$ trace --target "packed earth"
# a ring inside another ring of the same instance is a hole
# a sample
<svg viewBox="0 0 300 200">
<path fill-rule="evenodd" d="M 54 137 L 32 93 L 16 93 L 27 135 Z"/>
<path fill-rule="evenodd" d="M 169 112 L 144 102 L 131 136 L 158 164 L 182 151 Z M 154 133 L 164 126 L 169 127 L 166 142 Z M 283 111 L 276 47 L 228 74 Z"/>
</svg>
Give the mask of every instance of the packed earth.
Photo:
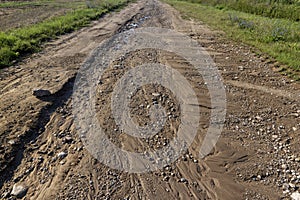
<svg viewBox="0 0 300 200">
<path fill-rule="evenodd" d="M 278 73 L 280 64 L 265 55 L 258 55 L 255 48 L 226 39 L 223 32 L 213 30 L 201 22 L 190 19 L 183 19 L 178 12 L 168 4 L 155 0 L 138 0 L 120 10 L 105 15 L 90 26 L 60 37 L 46 44 L 43 50 L 30 56 L 13 66 L 0 70 L 0 191 L 1 199 L 193 199 L 256 200 L 273 199 L 300 199 L 300 84 Z M 78 71 L 84 62 L 101 43 L 116 34 L 144 27 L 154 27 L 170 29 L 186 35 L 194 40 L 209 53 L 221 74 L 226 92 L 227 113 L 222 132 L 216 145 L 210 153 L 203 158 L 199 157 L 200 146 L 208 129 L 211 110 L 211 100 L 206 83 L 183 58 L 170 52 L 148 49 L 131 52 L 113 63 L 105 72 L 98 84 L 96 107 L 99 124 L 104 128 L 109 139 L 116 145 L 128 151 L 156 150 L 168 144 L 175 135 L 180 123 L 180 106 L 174 94 L 166 88 L 151 84 L 141 87 L 130 101 L 130 114 L 138 124 L 143 125 L 149 121 L 149 108 L 154 104 L 159 104 L 164 107 L 168 116 L 165 127 L 156 135 L 147 139 L 137 139 L 120 132 L 113 119 L 110 106 L 113 86 L 129 68 L 151 61 L 167 64 L 182 73 L 193 87 L 198 99 L 201 117 L 197 134 L 193 142 L 177 160 L 159 170 L 143 173 L 131 173 L 111 168 L 98 160 L 87 150 L 77 130 L 72 111 L 72 100 L 73 88 Z"/>
</svg>

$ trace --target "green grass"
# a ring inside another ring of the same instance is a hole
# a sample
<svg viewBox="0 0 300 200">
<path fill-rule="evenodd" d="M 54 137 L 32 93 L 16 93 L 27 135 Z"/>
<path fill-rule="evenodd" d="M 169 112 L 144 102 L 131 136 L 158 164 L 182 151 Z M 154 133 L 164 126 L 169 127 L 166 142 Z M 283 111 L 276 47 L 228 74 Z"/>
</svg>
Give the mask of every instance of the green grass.
<svg viewBox="0 0 300 200">
<path fill-rule="evenodd" d="M 228 9 L 240 11 L 244 12 L 258 15 L 273 18 L 283 18 L 288 19 L 294 21 L 300 21 L 300 0 L 237 0 L 187 0 L 188 2 L 197 3 L 214 6 L 220 9 Z"/>
<path fill-rule="evenodd" d="M 0 3 L 0 8 L 12 8 L 16 7 L 31 6 L 38 6 L 45 5 L 45 3 L 41 2 L 21 2 L 23 1 L 19 2 L 9 1 L 10 2 L 6 2 Z"/>
<path fill-rule="evenodd" d="M 300 23 L 284 19 L 274 19 L 237 11 L 233 10 L 221 9 L 221 10 L 214 7 L 200 4 L 174 0 L 164 0 L 173 6 L 182 13 L 185 17 L 198 19 L 206 23 L 215 29 L 219 29 L 224 31 L 228 37 L 232 38 L 237 41 L 252 45 L 261 51 L 266 53 L 280 62 L 287 65 L 289 69 L 299 75 L 300 69 Z"/>
<path fill-rule="evenodd" d="M 28 27 L 24 27 L 6 32 L 0 32 L 0 69 L 11 65 L 15 61 L 21 58 L 25 55 L 38 51 L 42 44 L 50 40 L 55 38 L 60 35 L 71 32 L 80 28 L 88 25 L 92 20 L 96 20 L 104 14 L 110 11 L 121 7 L 127 4 L 130 1 L 124 0 L 107 0 L 103 1 L 99 4 L 94 3 L 90 5 L 86 5 L 91 8 L 78 9 L 70 12 L 63 16 L 58 16 L 34 25 Z"/>
<path fill-rule="evenodd" d="M 54 7 L 73 8 L 83 7 L 84 5 L 86 8 L 86 2 L 81 0 L 75 1 L 63 1 L 45 0 L 36 0 L 34 1 L 14 1 L 0 2 L 0 8 L 17 8 L 36 7 L 41 6 Z"/>
</svg>

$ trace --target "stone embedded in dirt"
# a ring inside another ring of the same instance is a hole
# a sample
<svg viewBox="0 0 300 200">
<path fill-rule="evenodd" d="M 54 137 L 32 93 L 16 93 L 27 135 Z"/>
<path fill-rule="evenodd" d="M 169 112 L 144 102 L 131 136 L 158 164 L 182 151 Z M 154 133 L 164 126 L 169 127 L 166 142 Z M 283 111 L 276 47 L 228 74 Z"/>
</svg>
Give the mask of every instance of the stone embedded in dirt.
<svg viewBox="0 0 300 200">
<path fill-rule="evenodd" d="M 261 175 L 257 175 L 257 180 L 261 180 L 262 179 Z"/>
<path fill-rule="evenodd" d="M 67 135 L 64 139 L 64 142 L 69 143 L 71 143 L 73 141 L 72 137 L 68 136 Z"/>
<path fill-rule="evenodd" d="M 41 97 L 50 96 L 51 94 L 52 93 L 48 90 L 40 89 L 37 89 L 33 90 L 33 95 L 37 97 Z"/>
<path fill-rule="evenodd" d="M 291 194 L 291 199 L 294 200 L 300 200 L 300 193 L 298 191 Z"/>
<path fill-rule="evenodd" d="M 157 97 L 158 97 L 162 94 L 158 93 L 152 93 L 152 96 Z"/>
<path fill-rule="evenodd" d="M 133 28 L 137 28 L 138 26 L 138 24 L 137 23 L 133 23 L 129 25 Z"/>
<path fill-rule="evenodd" d="M 259 121 L 262 121 L 264 119 L 262 117 L 258 116 L 256 116 L 255 119 Z"/>
<path fill-rule="evenodd" d="M 27 192 L 28 189 L 29 188 L 24 185 L 21 184 L 17 185 L 19 184 L 14 184 L 13 188 L 11 192 L 11 195 L 18 197 L 16 198 L 21 198 L 25 196 Z"/>
<path fill-rule="evenodd" d="M 163 179 L 163 181 L 167 181 L 171 178 L 169 176 L 165 176 Z"/>
<path fill-rule="evenodd" d="M 284 183 L 282 187 L 284 190 L 288 190 L 289 188 L 290 187 L 288 183 Z"/>
<path fill-rule="evenodd" d="M 274 139 L 277 139 L 278 137 L 278 135 L 272 135 L 273 140 Z"/>
<path fill-rule="evenodd" d="M 286 164 L 282 164 L 281 167 L 283 169 L 287 169 L 287 165 Z"/>
<path fill-rule="evenodd" d="M 291 183 L 289 183 L 289 187 L 294 189 L 296 186 L 295 184 Z"/>
<path fill-rule="evenodd" d="M 238 69 L 241 71 L 245 70 L 244 69 L 244 67 L 242 66 L 238 66 Z"/>
<path fill-rule="evenodd" d="M 183 183 L 186 182 L 188 181 L 184 178 L 182 178 L 178 181 Z"/>
<path fill-rule="evenodd" d="M 282 124 L 281 126 L 280 124 L 279 129 L 285 129 L 285 128 Z"/>
<path fill-rule="evenodd" d="M 57 156 L 61 159 L 65 158 L 67 155 L 67 153 L 65 152 L 60 152 L 60 154 L 59 152 Z"/>
<path fill-rule="evenodd" d="M 15 140 L 10 140 L 9 139 L 8 144 L 12 145 L 16 144 Z"/>
<path fill-rule="evenodd" d="M 287 194 L 290 193 L 290 190 L 286 189 L 288 190 L 285 190 L 284 189 L 283 194 Z"/>
</svg>

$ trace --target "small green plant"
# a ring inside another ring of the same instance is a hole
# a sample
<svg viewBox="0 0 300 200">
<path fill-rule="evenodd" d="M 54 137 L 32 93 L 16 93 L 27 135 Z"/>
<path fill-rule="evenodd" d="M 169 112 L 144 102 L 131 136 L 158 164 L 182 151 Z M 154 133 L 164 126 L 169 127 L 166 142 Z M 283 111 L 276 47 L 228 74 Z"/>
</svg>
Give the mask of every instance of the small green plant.
<svg viewBox="0 0 300 200">
<path fill-rule="evenodd" d="M 277 28 L 273 29 L 271 34 L 273 42 L 274 41 L 278 41 L 282 40 L 282 41 L 286 40 L 288 35 L 289 35 L 289 33 L 288 29 L 280 27 L 275 27 Z"/>
<path fill-rule="evenodd" d="M 93 1 L 89 0 L 87 0 L 86 3 L 87 8 L 92 9 L 90 8 L 95 8 L 96 6 Z"/>
<path fill-rule="evenodd" d="M 233 24 L 237 23 L 239 20 L 239 18 L 237 16 L 230 13 L 229 14 L 229 19 L 232 23 Z"/>
<path fill-rule="evenodd" d="M 254 28 L 254 23 L 250 21 L 240 18 L 235 15 L 229 14 L 229 19 L 232 23 L 233 24 L 238 24 L 238 27 L 242 29 L 246 29 L 253 30 Z"/>
<path fill-rule="evenodd" d="M 0 61 L 0 66 L 7 66 L 11 64 L 12 60 L 16 59 L 18 57 L 18 53 L 16 52 L 15 52 L 8 47 L 3 47 L 1 48 L 0 49 L 0 57 L 1 63 Z"/>
</svg>

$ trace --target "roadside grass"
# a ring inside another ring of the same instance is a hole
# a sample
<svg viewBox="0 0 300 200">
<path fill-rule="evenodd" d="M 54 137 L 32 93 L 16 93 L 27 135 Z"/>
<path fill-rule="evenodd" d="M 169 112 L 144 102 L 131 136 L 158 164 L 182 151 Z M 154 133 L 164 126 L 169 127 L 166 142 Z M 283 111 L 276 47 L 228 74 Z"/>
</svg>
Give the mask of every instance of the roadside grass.
<svg viewBox="0 0 300 200">
<path fill-rule="evenodd" d="M 0 8 L 12 8 L 16 7 L 33 6 L 39 6 L 46 5 L 50 3 L 54 3 L 54 1 L 52 0 L 42 0 L 38 1 L 12 1 L 4 2 L 0 2 Z"/>
<path fill-rule="evenodd" d="M 295 21 L 300 21 L 300 0 L 238 0 L 240 1 L 234 0 L 183 0 L 193 3 L 200 3 L 206 5 L 210 5 L 216 7 L 220 9 L 230 9 L 244 12 L 263 16 L 273 18 L 283 18 Z"/>
<path fill-rule="evenodd" d="M 55 38 L 60 35 L 74 31 L 88 25 L 91 21 L 100 18 L 104 14 L 108 12 L 122 7 L 126 5 L 130 1 L 126 0 L 103 0 L 98 2 L 94 0 L 92 5 L 87 4 L 85 8 L 81 8 L 71 11 L 66 14 L 62 16 L 54 17 L 43 22 L 26 27 L 10 30 L 7 32 L 0 32 L 0 69 L 12 65 L 13 62 L 18 60 L 24 56 L 34 52 L 38 51 L 42 44 L 50 40 Z"/>
<path fill-rule="evenodd" d="M 240 42 L 248 44 L 257 48 L 262 52 L 267 54 L 283 64 L 287 65 L 289 67 L 282 66 L 281 71 L 291 76 L 295 79 L 300 80 L 299 76 L 300 68 L 300 22 L 296 22 L 285 19 L 274 19 L 237 11 L 233 10 L 221 9 L 221 10 L 214 7 L 191 2 L 172 0 L 163 0 L 173 6 L 182 13 L 185 18 L 194 18 L 202 21 L 214 28 L 222 30 L 226 33 L 226 36 Z"/>
<path fill-rule="evenodd" d="M 32 1 L 14 1 L 0 2 L 0 8 L 4 9 L 7 8 L 14 8 L 23 9 L 36 7 L 43 6 L 47 7 L 50 9 L 54 7 L 69 8 L 77 9 L 82 8 L 87 8 L 87 1 L 82 0 L 74 1 L 69 1 L 65 0 L 61 1 L 47 0 L 36 0 Z M 98 1 L 100 0 L 96 0 Z"/>
</svg>

